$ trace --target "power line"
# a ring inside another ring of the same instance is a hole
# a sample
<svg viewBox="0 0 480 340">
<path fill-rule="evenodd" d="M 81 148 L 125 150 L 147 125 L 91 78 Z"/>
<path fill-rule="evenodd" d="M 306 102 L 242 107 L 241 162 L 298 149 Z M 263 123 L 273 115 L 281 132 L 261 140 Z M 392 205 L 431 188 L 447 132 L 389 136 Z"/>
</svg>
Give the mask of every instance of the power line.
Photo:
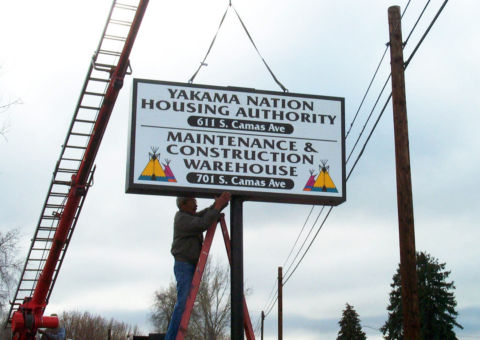
<svg viewBox="0 0 480 340">
<path fill-rule="evenodd" d="M 371 131 L 356 161 L 347 178 L 347 181 L 350 176 L 363 153 L 379 121 L 382 116 L 389 101 L 392 95 L 390 94 L 381 112 L 378 117 L 376 122 Z M 449 0 L 445 0 L 445 1 L 441 7 L 426 31 L 412 53 L 412 54 L 405 65 L 405 69 L 408 65 L 408 62 L 411 60 L 418 49 L 423 42 L 426 36 L 435 22 L 445 6 L 448 1 Z M 321 225 L 304 254 L 297 264 L 294 270 L 290 275 L 284 282 L 284 285 L 293 274 L 298 266 L 301 262 L 321 229 L 333 208 L 332 206 L 325 217 Z M 412 33 L 415 28 L 416 24 L 412 30 Z M 370 119 L 371 115 L 367 118 Z"/>
<path fill-rule="evenodd" d="M 428 0 L 428 1 L 420 15 L 412 29 L 407 38 L 403 44 L 404 48 L 407 45 L 408 41 L 410 38 L 418 23 L 423 15 L 429 4 L 431 0 Z"/>
<path fill-rule="evenodd" d="M 378 65 L 373 77 L 362 100 L 351 124 L 350 123 L 350 128 L 346 135 L 345 139 L 347 138 L 355 122 L 361 108 L 368 93 L 381 65 L 388 50 L 389 44 L 387 46 Z M 384 89 L 388 83 L 390 76 L 389 76 L 367 120 L 364 126 L 362 131 L 359 136 L 347 160 L 347 163 L 356 147 L 365 129 L 382 94 Z M 313 209 L 316 206 L 312 206 L 312 209 L 309 214 L 290 252 L 283 266 L 285 266 L 293 251 L 298 241 L 299 237 L 300 237 Z M 402 14 L 402 18 L 403 17 L 411 1 L 409 0 Z M 286 275 L 293 264 L 296 258 L 295 258 L 290 266 L 287 270 Z M 305 240 L 309 237 L 310 233 L 308 234 Z M 414 27 L 411 32 L 410 36 L 413 31 Z M 316 219 L 318 220 L 319 215 Z M 302 247 L 300 250 L 303 248 L 303 244 Z"/>
<path fill-rule="evenodd" d="M 357 145 L 361 138 L 370 119 L 382 95 L 384 90 L 388 84 L 389 80 L 390 80 L 391 74 L 389 74 L 379 95 L 362 129 L 353 148 L 352 149 L 347 159 L 346 164 L 349 161 Z M 403 47 L 405 47 L 407 43 L 408 40 L 414 31 L 417 25 L 431 0 L 427 0 L 429 1 L 427 3 L 409 34 L 407 39 L 403 45 Z M 380 66 L 389 47 L 389 43 L 386 43 L 387 47 L 383 55 L 381 60 L 373 79 L 372 78 L 372 82 Z M 409 1 L 402 15 L 402 19 L 410 3 L 410 1 Z M 364 97 L 361 104 L 360 105 L 359 110 L 368 92 L 368 89 L 367 92 Z M 394 32 L 392 33 L 393 35 L 398 28 L 398 24 Z M 358 114 L 358 110 L 357 113 L 354 119 L 354 122 Z M 352 121 L 351 127 L 353 126 L 353 122 Z M 408 62 L 408 60 L 406 64 L 407 66 Z M 351 129 L 352 128 L 350 128 L 349 133 Z M 382 113 L 380 114 L 383 114 L 383 110 Z"/>
<path fill-rule="evenodd" d="M 319 232 L 322 228 L 325 222 L 333 208 L 333 206 L 331 206 L 328 212 L 320 226 L 317 232 L 307 248 L 304 253 L 300 260 L 299 260 L 297 264 L 292 272 L 284 282 L 283 284 L 285 285 L 294 273 L 305 256 L 316 238 Z"/>
<path fill-rule="evenodd" d="M 387 100 L 372 129 L 367 139 L 355 162 L 347 177 L 347 182 L 350 177 L 350 176 L 357 164 L 363 154 L 363 153 L 366 148 L 367 144 L 371 137 L 379 121 L 383 114 L 384 110 L 385 110 L 387 105 L 391 98 L 392 95 L 391 92 Z"/>
<path fill-rule="evenodd" d="M 276 297 L 274 302 L 270 308 L 266 314 L 265 312 L 265 317 L 268 316 L 271 311 L 275 305 L 276 301 L 277 303 L 278 297 L 278 296 Z"/>
<path fill-rule="evenodd" d="M 385 82 L 383 87 L 368 117 L 362 129 L 347 159 L 346 163 L 348 163 L 352 155 L 354 150 L 355 150 L 357 145 L 361 138 L 376 107 L 382 95 L 384 90 L 388 84 L 389 80 L 390 80 L 391 74 L 390 74 Z"/>
<path fill-rule="evenodd" d="M 350 128 L 346 135 L 346 140 L 355 122 L 360 110 L 367 95 L 376 76 L 386 54 L 388 50 L 389 44 L 387 46 L 378 65 L 373 77 L 361 102 L 352 122 L 350 125 Z M 299 238 L 300 237 L 307 222 L 315 206 L 312 206 L 312 208 L 295 242 L 283 266 L 285 266 L 293 251 Z M 405 13 L 411 1 L 409 0 L 402 14 L 402 18 Z M 373 113 L 374 108 L 367 120 L 367 124 L 370 117 L 372 113 Z M 388 78 L 384 86 L 385 87 L 388 82 L 389 78 Z M 292 265 L 295 260 L 295 258 L 292 262 Z M 365 123 L 364 128 L 365 130 L 366 125 Z M 306 238 L 308 240 L 308 234 Z M 360 133 L 359 140 L 361 136 Z M 286 275 L 288 273 L 288 269 L 287 271 Z M 292 266 L 290 265 L 289 269 Z M 351 155 L 350 153 L 349 159 Z M 378 103 L 378 98 L 377 101 Z M 358 144 L 358 139 L 357 142 Z M 318 216 L 317 219 L 318 221 Z"/>
<path fill-rule="evenodd" d="M 270 307 L 266 307 L 270 305 L 270 298 L 275 290 L 275 288 L 277 284 L 277 278 L 276 278 L 273 286 L 269 296 L 267 299 L 267 301 L 263 309 L 264 310 L 266 310 Z"/>
<path fill-rule="evenodd" d="M 391 98 L 391 94 L 390 94 L 376 121 L 355 162 L 347 177 L 347 181 L 361 157 L 371 137 Z M 306 255 L 329 216 L 333 208 L 332 205 L 309 245 L 298 262 L 290 275 L 284 281 L 283 285 L 285 285 L 294 273 Z M 439 10 L 431 23 L 417 45 L 405 64 L 405 70 L 415 54 L 439 16 L 448 1 L 446 0 L 445 1 Z M 386 86 L 387 85 L 391 75 L 390 74 L 371 112 L 353 149 L 348 158 L 347 163 L 349 160 L 353 151 L 356 147 L 360 138 L 361 137 Z M 356 119 L 362 105 L 383 60 L 386 53 L 386 50 L 382 57 L 379 65 L 376 70 L 373 78 L 361 103 L 348 132 L 345 138 L 347 138 Z M 325 206 L 324 205 L 321 211 L 314 223 L 302 246 L 287 271 L 285 277 L 299 254 L 310 234 Z M 295 242 L 285 263 L 286 264 L 291 255 L 296 244 L 313 210 L 314 206 L 313 206 L 296 241 Z M 419 21 L 431 0 L 429 0 L 420 15 L 410 33 L 404 45 L 405 46 L 408 40 L 415 29 Z M 266 317 L 271 312 L 278 298 L 278 295 L 265 316 Z M 411 1 L 409 1 L 402 15 L 403 16 Z M 387 43 L 387 51 L 389 47 Z"/>
<path fill-rule="evenodd" d="M 287 275 L 290 269 L 300 253 L 304 246 L 314 227 L 325 207 L 326 206 L 322 206 L 322 208 L 317 217 L 304 241 L 302 245 L 298 251 L 297 254 L 293 260 L 289 267 L 286 271 L 284 275 L 285 276 Z"/>
<path fill-rule="evenodd" d="M 406 63 L 405 61 L 405 69 L 407 68 L 411 60 L 416 53 L 418 49 L 423 42 L 425 38 L 443 10 L 446 5 L 448 1 L 449 0 L 445 0 L 434 18 L 422 37 L 412 53 L 407 61 Z"/>
<path fill-rule="evenodd" d="M 435 22 L 443 10 L 448 0 L 445 0 L 427 29 L 424 34 L 420 40 L 417 44 L 414 50 L 405 64 L 405 71 L 413 57 L 416 53 Z M 371 137 L 380 119 L 381 118 L 386 107 L 391 98 L 391 92 L 390 94 L 372 129 L 361 151 L 357 157 L 357 159 L 354 164 L 348 176 L 347 177 L 347 181 L 350 176 L 359 160 L 363 154 L 367 144 Z M 412 31 L 413 33 L 413 28 Z"/>
<path fill-rule="evenodd" d="M 379 69 L 388 50 L 388 44 L 378 65 L 376 70 L 373 76 L 365 94 L 363 98 L 351 124 L 350 125 L 349 131 L 347 133 L 345 139 L 347 139 L 351 130 L 352 129 L 360 110 L 361 109 L 365 99 L 366 98 L 368 94 L 372 84 L 374 80 L 375 79 Z"/>
<path fill-rule="evenodd" d="M 384 52 L 376 69 L 364 96 L 350 125 L 350 127 L 346 135 L 345 139 L 347 139 L 350 132 L 355 122 L 360 110 L 362 107 L 365 99 L 368 94 L 372 84 L 377 74 L 380 67 L 383 62 L 384 58 L 389 47 L 389 45 L 387 42 L 386 47 L 386 48 Z M 411 1 L 412 0 L 409 0 L 402 14 L 402 19 L 406 12 Z M 398 25 L 395 29 L 394 33 L 395 33 L 398 27 Z M 410 34 L 410 36 L 413 31 L 413 29 Z M 420 18 L 416 21 L 418 22 Z"/>
<path fill-rule="evenodd" d="M 283 265 L 284 268 L 289 259 L 300 237 L 306 225 L 315 206 L 316 205 L 313 205 L 302 228 L 291 250 L 284 264 Z"/>
</svg>

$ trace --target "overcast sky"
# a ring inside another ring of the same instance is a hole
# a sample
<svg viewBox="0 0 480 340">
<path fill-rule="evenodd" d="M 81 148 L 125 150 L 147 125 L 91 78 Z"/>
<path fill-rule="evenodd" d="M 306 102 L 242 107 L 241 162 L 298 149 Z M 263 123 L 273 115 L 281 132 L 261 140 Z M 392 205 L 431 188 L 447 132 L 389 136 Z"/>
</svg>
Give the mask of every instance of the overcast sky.
<svg viewBox="0 0 480 340">
<path fill-rule="evenodd" d="M 130 58 L 134 74 L 126 78 L 96 160 L 95 183 L 87 198 L 46 313 L 75 309 L 86 310 L 140 326 L 147 334 L 152 327 L 146 322 L 155 289 L 166 287 L 173 277 L 173 259 L 170 252 L 175 201 L 170 197 L 125 194 L 125 168 L 132 78 L 187 82 L 202 61 L 228 5 L 228 0 L 151 1 Z M 456 287 L 458 320 L 465 330 L 456 329 L 457 337 L 480 337 L 480 272 L 479 183 L 480 67 L 478 63 L 480 28 L 478 17 L 480 2 L 473 0 L 450 1 L 406 70 L 406 83 L 417 251 L 426 251 L 446 264 Z M 111 0 L 86 0 L 74 3 L 59 0 L 33 1 L 1 1 L 0 6 L 0 31 L 2 35 L 0 87 L 2 103 L 20 97 L 24 103 L 0 114 L 0 125 L 9 118 L 13 124 L 5 139 L 0 138 L 0 228 L 2 232 L 18 226 L 24 232 L 21 256 L 25 258 L 93 52 L 97 47 L 111 4 Z M 356 308 L 369 339 L 381 339 L 378 330 L 386 320 L 390 285 L 399 261 L 399 253 L 392 109 L 389 103 L 363 155 L 347 183 L 347 201 L 334 209 L 302 262 L 284 288 L 284 335 L 286 339 L 335 339 L 339 329 L 337 323 L 347 302 Z M 408 1 L 305 0 L 293 1 L 232 1 L 262 55 L 278 79 L 292 93 L 345 97 L 348 130 L 388 42 L 388 6 L 397 5 L 404 9 Z M 247 302 L 255 326 L 277 278 L 277 267 L 283 266 L 312 207 L 303 205 L 245 202 L 244 207 L 244 260 L 246 284 L 254 290 Z M 206 63 L 194 81 L 198 84 L 247 87 L 281 92 L 252 45 L 233 11 L 229 12 Z M 345 145 L 349 155 L 390 71 L 388 53 Z M 432 0 L 406 47 L 405 56 L 409 56 L 444 1 Z M 413 0 L 403 19 L 404 41 L 427 1 Z M 276 339 L 276 305 L 266 319 L 266 339 Z M 226 261 L 225 251 L 219 233 L 211 253 Z M 298 242 L 302 243 L 321 208 L 316 206 Z M 360 142 L 361 146 L 379 112 L 377 107 Z M 382 108 L 391 88 L 390 83 L 377 106 Z M 358 153 L 357 149 L 346 167 L 349 172 Z M 199 200 L 199 209 L 210 204 L 211 200 Z M 317 221 L 306 245 L 318 230 Z"/>
</svg>

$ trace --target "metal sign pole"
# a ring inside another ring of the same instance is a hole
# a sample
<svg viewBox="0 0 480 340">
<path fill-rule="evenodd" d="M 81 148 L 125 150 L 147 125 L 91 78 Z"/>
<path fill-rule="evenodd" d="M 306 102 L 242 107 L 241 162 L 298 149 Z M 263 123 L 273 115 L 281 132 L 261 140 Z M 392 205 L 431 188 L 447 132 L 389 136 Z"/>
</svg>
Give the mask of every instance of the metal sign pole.
<svg viewBox="0 0 480 340">
<path fill-rule="evenodd" d="M 278 340 L 283 340 L 283 269 L 282 267 L 278 267 Z"/>
<path fill-rule="evenodd" d="M 231 214 L 230 218 L 231 249 L 231 340 L 244 340 L 244 318 L 243 314 L 244 292 L 243 281 L 244 283 L 243 266 L 243 199 L 238 196 L 233 196 L 230 204 Z"/>
</svg>

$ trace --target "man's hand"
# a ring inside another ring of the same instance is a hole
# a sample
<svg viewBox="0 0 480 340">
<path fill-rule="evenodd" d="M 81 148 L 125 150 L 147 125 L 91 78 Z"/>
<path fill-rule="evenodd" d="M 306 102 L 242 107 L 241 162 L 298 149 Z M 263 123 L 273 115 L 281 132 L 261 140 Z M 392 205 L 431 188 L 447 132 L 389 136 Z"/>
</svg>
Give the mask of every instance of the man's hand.
<svg viewBox="0 0 480 340">
<path fill-rule="evenodd" d="M 219 211 L 223 210 L 228 204 L 228 203 L 231 199 L 231 193 L 229 192 L 223 192 L 221 196 L 219 197 L 215 197 L 215 201 L 214 208 Z"/>
</svg>

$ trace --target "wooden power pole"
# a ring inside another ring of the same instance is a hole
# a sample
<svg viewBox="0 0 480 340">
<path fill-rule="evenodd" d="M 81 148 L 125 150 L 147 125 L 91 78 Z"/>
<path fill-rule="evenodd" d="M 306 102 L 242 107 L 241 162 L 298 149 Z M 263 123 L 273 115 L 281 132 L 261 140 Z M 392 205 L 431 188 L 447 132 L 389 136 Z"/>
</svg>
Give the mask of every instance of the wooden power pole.
<svg viewBox="0 0 480 340">
<path fill-rule="evenodd" d="M 283 338 L 283 278 L 282 267 L 278 267 L 278 340 L 282 340 Z"/>
<path fill-rule="evenodd" d="M 393 6 L 388 9 L 392 79 L 392 90 L 394 125 L 397 185 L 397 197 L 399 228 L 400 252 L 400 267 L 402 290 L 404 333 L 404 338 L 410 340 L 420 340 L 420 328 L 417 284 L 415 240 L 412 189 L 409 150 L 408 125 L 407 118 L 403 52 L 400 6 Z"/>
<path fill-rule="evenodd" d="M 263 340 L 264 330 L 264 324 L 265 316 L 264 311 L 262 311 L 261 316 L 261 340 Z"/>
</svg>

